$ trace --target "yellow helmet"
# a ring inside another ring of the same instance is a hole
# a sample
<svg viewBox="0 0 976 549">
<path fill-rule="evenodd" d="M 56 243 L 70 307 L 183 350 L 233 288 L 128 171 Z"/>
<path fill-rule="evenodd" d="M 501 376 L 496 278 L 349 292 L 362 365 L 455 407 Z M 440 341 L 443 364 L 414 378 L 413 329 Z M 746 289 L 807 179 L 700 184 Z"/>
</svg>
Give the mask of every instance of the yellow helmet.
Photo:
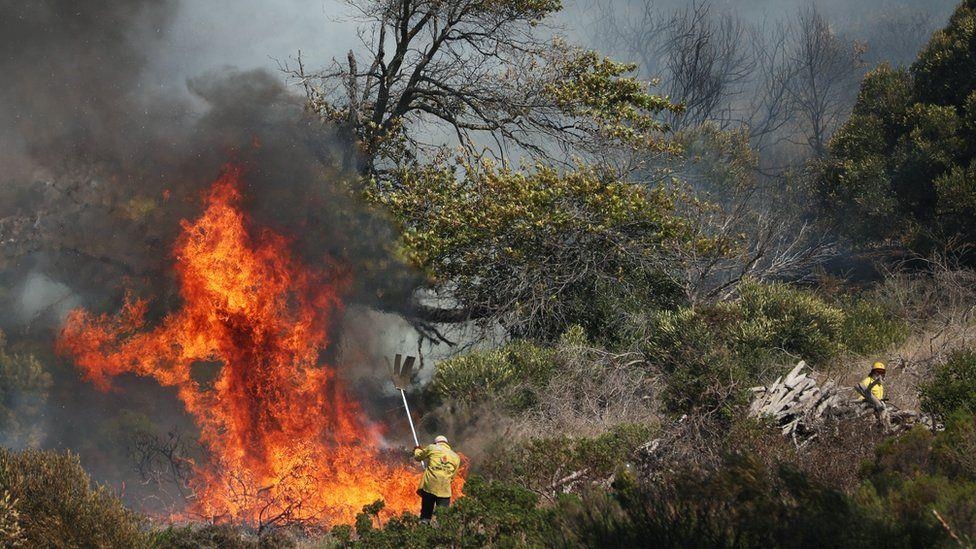
<svg viewBox="0 0 976 549">
<path fill-rule="evenodd" d="M 884 363 L 880 362 L 875 362 L 872 366 L 872 371 L 879 371 L 884 372 L 886 371 L 886 367 Z"/>
</svg>

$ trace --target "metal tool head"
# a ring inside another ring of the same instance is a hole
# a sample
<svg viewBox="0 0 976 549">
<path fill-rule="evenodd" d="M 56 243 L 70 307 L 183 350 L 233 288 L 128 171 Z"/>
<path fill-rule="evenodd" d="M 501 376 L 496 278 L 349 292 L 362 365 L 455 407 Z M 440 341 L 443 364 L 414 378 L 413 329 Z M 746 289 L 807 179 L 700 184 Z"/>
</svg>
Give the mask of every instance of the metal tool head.
<svg viewBox="0 0 976 549">
<path fill-rule="evenodd" d="M 412 356 L 407 356 L 404 360 L 401 354 L 397 353 L 395 358 L 392 375 L 392 379 L 396 388 L 400 390 L 404 390 L 410 385 L 412 380 L 413 368 L 416 358 Z"/>
</svg>

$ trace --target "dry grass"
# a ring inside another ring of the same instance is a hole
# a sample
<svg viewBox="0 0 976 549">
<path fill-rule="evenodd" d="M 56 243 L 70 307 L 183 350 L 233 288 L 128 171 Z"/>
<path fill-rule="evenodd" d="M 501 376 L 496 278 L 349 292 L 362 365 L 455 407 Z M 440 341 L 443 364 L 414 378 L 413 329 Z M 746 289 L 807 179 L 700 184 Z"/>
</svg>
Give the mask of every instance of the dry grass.
<svg viewBox="0 0 976 549">
<path fill-rule="evenodd" d="M 578 346 L 574 348 L 561 348 L 563 370 L 551 379 L 539 393 L 538 405 L 512 419 L 511 431 L 518 436 L 545 436 L 556 432 L 576 436 L 595 436 L 619 424 L 659 424 L 659 404 L 657 399 L 659 380 L 647 372 L 642 360 L 628 354 L 612 354 L 600 349 Z"/>
<path fill-rule="evenodd" d="M 472 465 L 476 467 L 490 448 L 499 440 L 512 441 L 558 436 L 579 437 L 593 437 L 603 434 L 615 426 L 626 424 L 660 425 L 659 398 L 660 379 L 646 370 L 646 364 L 633 353 L 616 354 L 586 345 L 560 343 L 555 360 L 560 370 L 540 387 L 531 387 L 535 397 L 534 404 L 522 410 L 512 410 L 506 398 L 496 398 L 469 406 L 449 401 L 423 418 L 425 428 L 453 434 L 463 445 L 462 451 L 472 459 Z M 508 390 L 515 394 L 528 387 L 517 385 Z"/>
<path fill-rule="evenodd" d="M 919 410 L 918 385 L 930 378 L 934 367 L 944 363 L 951 352 L 974 347 L 976 343 L 976 271 L 965 269 L 953 269 L 944 263 L 932 260 L 933 272 L 927 275 L 891 273 L 877 290 L 876 297 L 884 302 L 910 326 L 910 334 L 904 341 L 872 356 L 848 356 L 836 362 L 827 373 L 842 385 L 852 387 L 868 373 L 873 362 L 878 359 L 887 364 L 888 370 L 885 381 L 886 395 L 890 402 L 902 409 Z"/>
</svg>

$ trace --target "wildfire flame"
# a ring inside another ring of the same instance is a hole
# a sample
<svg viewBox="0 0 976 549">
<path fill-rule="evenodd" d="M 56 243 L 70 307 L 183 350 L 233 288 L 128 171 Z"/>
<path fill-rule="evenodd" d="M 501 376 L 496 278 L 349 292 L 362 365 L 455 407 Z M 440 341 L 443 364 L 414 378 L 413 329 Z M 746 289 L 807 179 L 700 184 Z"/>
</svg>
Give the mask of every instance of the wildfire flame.
<svg viewBox="0 0 976 549">
<path fill-rule="evenodd" d="M 128 299 L 120 314 L 96 316 L 80 309 L 70 313 L 58 342 L 59 352 L 74 359 L 83 376 L 104 391 L 110 388 L 111 377 L 126 373 L 153 377 L 163 386 L 173 386 L 199 428 L 202 446 L 210 453 L 207 463 L 195 465 L 194 493 L 189 513 L 213 520 L 271 523 L 281 520 L 313 520 L 331 523 L 352 523 L 364 505 L 383 498 L 390 513 L 418 507 L 417 486 L 420 471 L 404 463 L 394 464 L 381 450 L 379 427 L 369 422 L 331 367 L 320 365 L 320 352 L 330 344 L 328 326 L 343 309 L 339 294 L 348 283 L 346 276 L 305 266 L 291 255 L 287 238 L 266 228 L 250 236 L 246 214 L 239 208 L 242 168 L 229 165 L 211 188 L 201 218 L 184 222 L 174 252 L 183 305 L 151 329 L 146 326 L 146 301 Z M 195 381 L 190 369 L 209 362 L 222 364 L 213 384 Z"/>
</svg>

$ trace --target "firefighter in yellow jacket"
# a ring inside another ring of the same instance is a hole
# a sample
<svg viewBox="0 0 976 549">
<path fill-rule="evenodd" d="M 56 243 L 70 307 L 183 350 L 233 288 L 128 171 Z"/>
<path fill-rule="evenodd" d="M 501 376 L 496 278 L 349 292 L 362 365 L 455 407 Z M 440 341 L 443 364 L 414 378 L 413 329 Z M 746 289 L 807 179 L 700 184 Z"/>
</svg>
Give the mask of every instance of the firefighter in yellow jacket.
<svg viewBox="0 0 976 549">
<path fill-rule="evenodd" d="M 860 400 L 866 400 L 877 410 L 883 409 L 884 390 L 883 383 L 886 370 L 886 366 L 881 362 L 875 362 L 868 376 L 859 383 L 856 388 L 860 396 Z"/>
<path fill-rule="evenodd" d="M 875 362 L 868 376 L 861 381 L 855 388 L 859 395 L 859 400 L 868 404 L 871 406 L 878 421 L 882 428 L 887 432 L 891 430 L 891 421 L 889 412 L 884 402 L 885 392 L 883 384 L 886 371 L 886 367 L 884 363 L 880 362 Z"/>
<path fill-rule="evenodd" d="M 421 497 L 421 510 L 420 517 L 422 521 L 429 521 L 433 514 L 435 505 L 439 507 L 446 507 L 450 505 L 451 493 L 451 483 L 460 466 L 460 458 L 451 448 L 445 436 L 440 435 L 435 438 L 434 443 L 425 448 L 418 446 L 414 449 L 413 457 L 417 461 L 425 462 L 426 466 L 418 492 Z"/>
</svg>

